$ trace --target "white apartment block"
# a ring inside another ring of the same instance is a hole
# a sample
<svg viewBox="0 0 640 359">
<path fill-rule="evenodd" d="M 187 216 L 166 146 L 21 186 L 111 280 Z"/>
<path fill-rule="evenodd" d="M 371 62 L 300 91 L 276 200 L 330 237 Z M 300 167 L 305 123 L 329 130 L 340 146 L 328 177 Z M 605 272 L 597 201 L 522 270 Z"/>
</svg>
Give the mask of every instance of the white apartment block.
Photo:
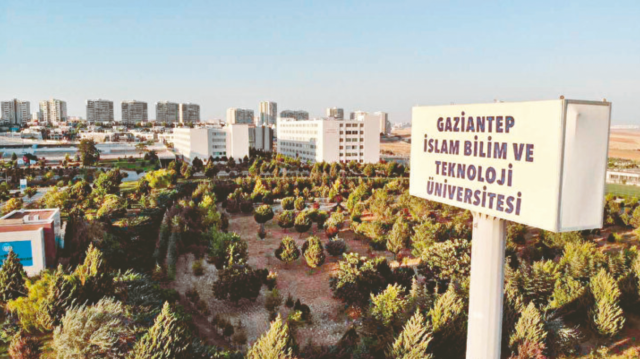
<svg viewBox="0 0 640 359">
<path fill-rule="evenodd" d="M 350 119 L 360 119 L 369 114 L 365 111 L 362 111 L 358 110 L 360 111 L 355 111 L 350 113 Z"/>
<path fill-rule="evenodd" d="M 198 104 L 186 103 L 181 103 L 179 106 L 179 122 L 183 124 L 188 123 L 195 123 L 200 122 L 200 107 Z"/>
<path fill-rule="evenodd" d="M 273 102 L 265 101 L 260 103 L 260 117 L 259 122 L 255 125 L 275 125 L 277 117 L 277 103 Z"/>
<path fill-rule="evenodd" d="M 179 120 L 179 104 L 167 101 L 164 101 L 155 103 L 156 111 L 156 123 L 164 123 L 162 122 L 171 123 L 177 123 Z"/>
<path fill-rule="evenodd" d="M 237 159 L 242 158 L 249 155 L 249 126 L 245 124 L 229 124 L 223 127 L 214 126 L 197 128 L 175 128 L 173 132 L 173 142 L 175 151 L 184 157 L 184 159 L 191 162 L 196 156 L 204 161 L 210 157 L 217 158 L 225 156 Z"/>
<path fill-rule="evenodd" d="M 254 124 L 254 111 L 249 109 L 232 108 L 228 108 L 227 111 L 226 122 L 229 124 Z"/>
<path fill-rule="evenodd" d="M 256 149 L 269 152 L 273 151 L 273 136 L 274 132 L 272 127 L 268 126 L 249 126 L 249 137 L 250 147 Z"/>
<path fill-rule="evenodd" d="M 39 105 L 41 119 L 44 123 L 53 125 L 57 125 L 61 122 L 65 122 L 67 119 L 67 106 L 66 102 L 56 99 L 51 99 L 47 101 L 41 101 Z"/>
<path fill-rule="evenodd" d="M 86 103 L 86 118 L 88 123 L 102 122 L 114 122 L 114 112 L 113 101 L 99 99 L 97 100 L 87 100 Z"/>
<path fill-rule="evenodd" d="M 130 101 L 123 101 L 121 105 L 122 107 L 122 122 L 125 124 L 131 124 L 144 122 L 148 122 L 148 114 L 147 103 L 139 101 L 134 100 Z"/>
<path fill-rule="evenodd" d="M 379 111 L 372 114 L 378 118 L 379 122 L 380 133 L 387 135 L 391 133 L 391 124 L 389 120 L 388 119 L 388 113 Z"/>
<path fill-rule="evenodd" d="M 285 110 L 280 113 L 280 118 L 293 118 L 299 121 L 304 120 L 308 120 L 309 118 L 309 114 L 307 111 L 299 110 Z"/>
<path fill-rule="evenodd" d="M 14 100 L 0 102 L 0 121 L 13 125 L 20 125 L 24 123 L 29 121 L 30 115 L 30 102 L 16 99 L 12 99 Z"/>
<path fill-rule="evenodd" d="M 378 163 L 380 156 L 380 138 L 378 130 L 380 124 L 375 119 L 366 117 L 356 120 L 317 119 L 304 121 L 297 121 L 290 119 L 284 119 L 277 125 L 277 151 L 282 154 L 310 162 L 345 162 L 355 161 L 361 163 Z"/>
<path fill-rule="evenodd" d="M 327 108 L 326 111 L 326 115 L 327 117 L 331 117 L 339 120 L 343 120 L 344 118 L 344 109 L 342 108 L 332 107 L 334 108 Z"/>
</svg>

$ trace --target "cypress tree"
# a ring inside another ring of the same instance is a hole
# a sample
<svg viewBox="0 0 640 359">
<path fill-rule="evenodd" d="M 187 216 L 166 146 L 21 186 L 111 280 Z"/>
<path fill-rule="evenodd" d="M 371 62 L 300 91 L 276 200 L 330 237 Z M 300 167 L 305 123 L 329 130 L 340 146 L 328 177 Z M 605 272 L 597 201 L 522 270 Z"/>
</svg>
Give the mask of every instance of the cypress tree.
<svg viewBox="0 0 640 359">
<path fill-rule="evenodd" d="M 515 329 L 515 333 L 511 336 L 509 344 L 512 350 L 516 350 L 521 344 L 528 343 L 534 343 L 546 348 L 545 342 L 546 344 L 547 333 L 540 312 L 536 309 L 535 305 L 532 301 L 525 309 L 517 323 Z"/>
<path fill-rule="evenodd" d="M 174 359 L 191 358 L 191 343 L 185 328 L 171 308 L 168 302 L 165 302 L 162 311 L 156 318 L 154 324 L 144 336 L 137 342 L 127 359 Z"/>
<path fill-rule="evenodd" d="M 26 273 L 16 254 L 10 248 L 9 252 L 0 269 L 0 302 L 5 303 L 16 298 L 26 296 L 27 290 L 25 284 Z"/>
<path fill-rule="evenodd" d="M 290 335 L 288 325 L 283 323 L 279 314 L 273 322 L 271 322 L 270 329 L 257 340 L 254 345 L 251 346 L 247 354 L 247 359 L 293 359 L 292 349 L 293 341 L 292 337 Z"/>
<path fill-rule="evenodd" d="M 590 285 L 593 296 L 596 301 L 594 308 L 591 311 L 591 316 L 593 320 L 593 325 L 599 334 L 608 337 L 613 337 L 621 331 L 625 322 L 625 318 L 622 310 L 619 305 L 619 300 L 621 293 L 614 278 L 607 273 L 603 268 L 595 277 L 591 278 Z"/>
<path fill-rule="evenodd" d="M 279 248 L 276 249 L 275 254 L 276 257 L 287 264 L 298 259 L 300 255 L 300 251 L 297 247 L 295 241 L 289 236 L 285 236 L 281 241 Z"/>
<path fill-rule="evenodd" d="M 432 337 L 427 324 L 419 309 L 416 312 L 405 325 L 401 334 L 396 339 L 394 343 L 390 347 L 387 356 L 394 359 L 431 359 L 432 355 L 427 353 L 427 349 Z"/>
</svg>

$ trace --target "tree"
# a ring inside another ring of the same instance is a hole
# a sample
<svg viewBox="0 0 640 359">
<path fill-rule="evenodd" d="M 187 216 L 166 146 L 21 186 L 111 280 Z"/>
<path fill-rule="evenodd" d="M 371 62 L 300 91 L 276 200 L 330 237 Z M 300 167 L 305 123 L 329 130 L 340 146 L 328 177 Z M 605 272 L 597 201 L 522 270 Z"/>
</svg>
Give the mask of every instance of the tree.
<svg viewBox="0 0 640 359">
<path fill-rule="evenodd" d="M 374 175 L 375 173 L 375 169 L 373 165 L 371 164 L 367 164 L 363 169 L 363 173 L 366 177 L 370 177 Z"/>
<path fill-rule="evenodd" d="M 260 206 L 254 210 L 254 218 L 256 222 L 260 224 L 260 229 L 263 233 L 264 231 L 264 224 L 268 221 L 274 218 L 274 213 L 270 205 L 262 205 Z"/>
<path fill-rule="evenodd" d="M 591 291 L 596 302 L 594 307 L 590 312 L 595 328 L 599 334 L 606 337 L 612 337 L 619 333 L 624 328 L 625 318 L 623 312 L 619 305 L 619 300 L 621 293 L 617 283 L 614 278 L 605 271 L 605 269 L 601 269 L 597 275 L 591 278 L 590 283 Z"/>
<path fill-rule="evenodd" d="M 259 295 L 260 290 L 268 274 L 267 270 L 253 270 L 250 266 L 243 263 L 230 263 L 230 265 L 221 270 L 218 275 L 218 280 L 213 283 L 213 293 L 216 298 L 220 300 L 228 299 L 237 304 L 240 299 L 245 298 L 254 302 Z"/>
<path fill-rule="evenodd" d="M 400 252 L 405 246 L 411 236 L 411 232 L 409 227 L 407 223 L 401 214 L 397 219 L 393 226 L 391 231 L 387 237 L 387 249 L 391 252 L 397 257 L 398 252 Z"/>
<path fill-rule="evenodd" d="M 82 139 L 78 146 L 78 153 L 79 151 L 81 161 L 84 166 L 88 166 L 93 164 L 100 159 L 100 151 L 96 147 L 94 140 L 90 139 Z"/>
<path fill-rule="evenodd" d="M 182 322 L 172 310 L 168 302 L 165 302 L 162 311 L 156 318 L 154 324 L 144 336 L 137 342 L 128 358 L 131 359 L 145 359 L 149 358 L 160 359 L 185 359 L 193 357 L 191 352 L 192 344 L 185 326 Z"/>
<path fill-rule="evenodd" d="M 319 238 L 315 236 L 311 236 L 306 241 L 302 251 L 308 266 L 312 268 L 316 268 L 320 266 L 324 263 L 325 259 L 325 255 L 323 249 L 322 243 Z"/>
<path fill-rule="evenodd" d="M 109 273 L 109 270 L 101 252 L 91 244 L 87 250 L 84 262 L 76 267 L 74 274 L 79 280 L 82 285 L 82 300 L 90 304 L 95 303 L 104 296 L 109 295 L 113 293 L 113 281 Z"/>
<path fill-rule="evenodd" d="M 294 344 L 293 336 L 292 338 L 287 324 L 284 324 L 279 314 L 273 322 L 271 322 L 270 329 L 259 338 L 249 349 L 247 353 L 247 359 L 293 359 L 292 348 Z"/>
<path fill-rule="evenodd" d="M 40 342 L 36 338 L 21 331 L 12 338 L 8 350 L 9 357 L 12 359 L 38 359 L 41 357 L 41 353 Z"/>
<path fill-rule="evenodd" d="M 282 199 L 281 204 L 283 210 L 292 210 L 294 209 L 294 205 L 295 199 L 292 197 L 287 197 Z"/>
<path fill-rule="evenodd" d="M 13 162 L 17 161 L 18 158 L 16 153 L 14 153 L 16 152 L 12 153 L 11 157 L 11 161 L 15 161 Z"/>
<path fill-rule="evenodd" d="M 217 167 L 213 162 L 211 159 L 207 164 L 204 170 L 204 173 L 207 178 L 211 178 L 211 179 L 215 178 L 215 177 L 219 171 Z"/>
<path fill-rule="evenodd" d="M 219 271 L 232 263 L 245 263 L 248 259 L 248 246 L 246 241 L 242 240 L 240 236 L 235 233 L 225 233 L 214 228 L 212 228 L 206 235 L 210 242 L 209 261 L 214 263 L 214 264 Z"/>
<path fill-rule="evenodd" d="M 194 173 L 201 172 L 203 169 L 203 163 L 196 155 L 192 161 L 192 166 Z"/>
<path fill-rule="evenodd" d="M 94 182 L 94 193 L 100 196 L 105 196 L 109 194 L 118 194 L 120 189 L 121 181 L 122 183 L 123 176 L 119 169 L 116 168 L 100 175 Z"/>
<path fill-rule="evenodd" d="M 85 358 L 102 357 L 123 358 L 136 338 L 133 323 L 127 312 L 123 303 L 111 298 L 106 298 L 91 306 L 83 305 L 79 307 L 71 308 L 67 311 L 60 325 L 55 329 L 53 339 L 53 346 L 56 352 L 57 358 Z"/>
<path fill-rule="evenodd" d="M 545 349 L 546 347 L 547 331 L 545 329 L 544 322 L 540 313 L 535 307 L 534 303 L 530 303 L 523 312 L 516 325 L 514 334 L 510 337 L 509 345 L 514 352 L 520 344 L 528 343 L 535 343 L 539 345 L 543 345 Z"/>
<path fill-rule="evenodd" d="M 298 197 L 295 199 L 294 206 L 297 211 L 301 211 L 305 209 L 305 201 L 303 197 Z"/>
<path fill-rule="evenodd" d="M 10 300 L 25 296 L 27 293 L 25 282 L 26 274 L 20 261 L 15 253 L 10 249 L 5 259 L 4 259 L 2 267 L 0 267 L 0 302 L 6 303 Z"/>
<path fill-rule="evenodd" d="M 3 215 L 5 215 L 15 210 L 19 210 L 19 209 L 23 208 L 24 203 L 22 199 L 14 197 L 14 198 L 9 199 L 5 204 L 2 210 Z"/>
<path fill-rule="evenodd" d="M 280 260 L 287 264 L 294 261 L 300 257 L 300 251 L 297 246 L 294 240 L 289 236 L 285 236 L 281 241 L 280 245 L 275 251 L 275 256 Z"/>
<path fill-rule="evenodd" d="M 293 227 L 294 223 L 294 217 L 295 213 L 291 210 L 286 210 L 282 212 L 281 212 L 278 217 L 278 225 L 286 231 L 286 229 Z"/>
<path fill-rule="evenodd" d="M 390 347 L 387 353 L 388 357 L 396 359 L 431 359 L 432 355 L 427 353 L 427 350 L 432 337 L 429 331 L 430 328 L 419 310 L 416 311 L 416 312 L 405 325 L 401 334 L 396 339 L 394 343 Z"/>
<path fill-rule="evenodd" d="M 308 213 L 309 212 L 303 211 L 296 216 L 294 225 L 297 232 L 302 234 L 306 232 L 311 228 L 312 224 L 311 220 Z"/>
</svg>

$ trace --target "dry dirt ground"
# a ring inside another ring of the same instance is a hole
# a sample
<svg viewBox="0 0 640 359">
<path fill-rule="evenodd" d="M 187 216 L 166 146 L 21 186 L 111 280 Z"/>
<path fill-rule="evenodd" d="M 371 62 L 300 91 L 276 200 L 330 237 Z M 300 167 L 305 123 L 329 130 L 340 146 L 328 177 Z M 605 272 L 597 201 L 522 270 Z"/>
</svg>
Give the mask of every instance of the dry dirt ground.
<svg viewBox="0 0 640 359">
<path fill-rule="evenodd" d="M 303 346 L 310 337 L 315 344 L 335 344 L 347 330 L 351 319 L 346 315 L 344 304 L 333 298 L 329 285 L 329 277 L 336 271 L 339 258 L 326 254 L 326 261 L 319 269 L 310 269 L 302 257 L 286 266 L 273 255 L 283 237 L 288 235 L 295 239 L 300 248 L 306 239 L 313 232 L 325 243 L 329 240 L 323 230 L 319 232 L 314 224 L 312 231 L 305 233 L 302 237 L 297 232 L 289 230 L 285 233 L 273 220 L 266 224 L 267 236 L 263 241 L 256 236 L 259 226 L 251 215 L 231 215 L 229 231 L 237 233 L 248 242 L 249 254 L 248 264 L 255 268 L 265 268 L 278 273 L 277 287 L 284 300 L 289 293 L 311 308 L 312 323 L 299 328 L 297 334 L 297 342 Z M 188 253 L 178 259 L 176 277 L 171 286 L 179 292 L 185 304 L 184 296 L 187 290 L 194 287 L 198 292 L 200 297 L 206 301 L 211 312 L 211 316 L 194 315 L 194 321 L 203 336 L 208 338 L 210 344 L 225 345 L 221 336 L 213 332 L 209 323 L 216 313 L 229 319 L 235 325 L 240 319 L 245 328 L 249 344 L 255 342 L 257 338 L 269 328 L 268 312 L 264 307 L 265 295 L 268 291 L 264 285 L 259 296 L 255 302 L 242 299 L 237 306 L 228 301 L 221 301 L 214 298 L 212 292 L 212 284 L 217 278 L 217 269 L 211 264 L 205 263 L 204 275 L 197 277 L 192 274 L 191 265 L 195 259 L 193 254 Z M 390 252 L 380 251 L 372 252 L 366 241 L 355 240 L 352 231 L 343 228 L 339 236 L 347 242 L 348 252 L 356 252 L 364 256 L 375 256 L 386 255 L 392 262 L 393 256 Z M 286 317 L 289 310 L 282 304 L 280 311 L 282 318 Z"/>
</svg>

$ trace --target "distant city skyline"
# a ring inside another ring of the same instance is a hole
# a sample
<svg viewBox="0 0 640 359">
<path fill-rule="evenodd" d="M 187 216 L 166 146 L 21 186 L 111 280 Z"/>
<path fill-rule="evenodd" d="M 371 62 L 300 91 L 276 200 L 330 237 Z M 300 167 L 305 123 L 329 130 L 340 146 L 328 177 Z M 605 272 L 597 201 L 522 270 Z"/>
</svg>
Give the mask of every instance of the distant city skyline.
<svg viewBox="0 0 640 359">
<path fill-rule="evenodd" d="M 410 121 L 412 106 L 501 101 L 521 101 L 565 98 L 612 101 L 612 124 L 640 125 L 640 112 L 637 105 L 640 94 L 640 21 L 640 1 L 625 0 L 610 3 L 590 1 L 576 2 L 541 1 L 492 4 L 463 1 L 453 3 L 411 0 L 298 3 L 246 1 L 215 3 L 199 0 L 185 2 L 115 0 L 108 3 L 80 3 L 69 0 L 51 2 L 7 0 L 0 3 L 0 85 L 0 101 L 16 99 L 30 101 L 32 113 L 40 101 L 53 98 L 66 100 L 68 116 L 86 116 L 85 101 L 102 98 L 114 101 L 114 118 L 121 119 L 120 102 L 134 98 L 152 105 L 167 99 L 177 103 L 193 103 L 201 105 L 200 120 L 225 119 L 227 108 L 252 109 L 258 116 L 260 101 L 275 101 L 280 109 L 301 109 L 309 112 L 311 118 L 324 116 L 326 108 L 338 107 L 349 113 L 359 110 L 388 112 L 391 123 Z M 153 106 L 149 115 L 155 117 Z"/>
</svg>

